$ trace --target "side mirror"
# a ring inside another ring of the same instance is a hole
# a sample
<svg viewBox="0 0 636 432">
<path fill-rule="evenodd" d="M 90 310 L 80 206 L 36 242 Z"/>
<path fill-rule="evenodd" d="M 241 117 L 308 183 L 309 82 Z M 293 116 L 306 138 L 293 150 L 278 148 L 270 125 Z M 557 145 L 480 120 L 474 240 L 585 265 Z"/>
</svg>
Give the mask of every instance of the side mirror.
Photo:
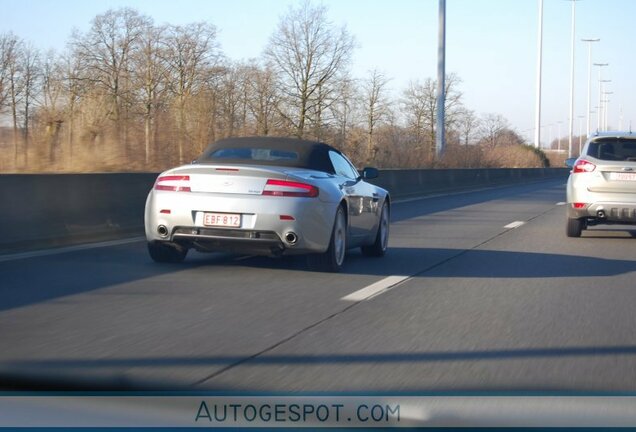
<svg viewBox="0 0 636 432">
<path fill-rule="evenodd" d="M 565 166 L 566 166 L 571 169 L 573 169 L 575 163 L 577 159 L 578 158 L 569 158 L 565 160 Z"/>
<path fill-rule="evenodd" d="M 379 173 L 378 169 L 371 167 L 365 167 L 362 172 L 362 178 L 367 179 L 373 179 L 378 177 Z"/>
</svg>

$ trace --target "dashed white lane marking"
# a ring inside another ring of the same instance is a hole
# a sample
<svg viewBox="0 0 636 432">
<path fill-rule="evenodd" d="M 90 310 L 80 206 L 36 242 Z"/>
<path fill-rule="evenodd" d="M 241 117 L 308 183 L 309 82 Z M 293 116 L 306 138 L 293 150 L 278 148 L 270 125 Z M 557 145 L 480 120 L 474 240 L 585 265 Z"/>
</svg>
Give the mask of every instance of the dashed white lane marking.
<svg viewBox="0 0 636 432">
<path fill-rule="evenodd" d="M 144 241 L 147 239 L 144 237 L 136 237 L 132 238 L 95 243 L 64 247 L 60 248 L 34 251 L 30 252 L 26 252 L 8 255 L 0 256 L 0 262 L 12 261 L 17 260 L 31 258 L 54 255 L 78 251 L 105 247 L 122 245 Z"/>
<path fill-rule="evenodd" d="M 348 301 L 360 301 L 369 299 L 389 289 L 403 281 L 410 278 L 412 276 L 390 276 L 341 298 L 341 300 Z"/>
<path fill-rule="evenodd" d="M 515 221 L 503 227 L 506 229 L 513 229 L 517 228 L 521 226 L 526 223 L 523 221 Z"/>
<path fill-rule="evenodd" d="M 556 205 L 558 206 L 562 206 L 566 204 L 566 202 L 557 202 Z"/>
</svg>

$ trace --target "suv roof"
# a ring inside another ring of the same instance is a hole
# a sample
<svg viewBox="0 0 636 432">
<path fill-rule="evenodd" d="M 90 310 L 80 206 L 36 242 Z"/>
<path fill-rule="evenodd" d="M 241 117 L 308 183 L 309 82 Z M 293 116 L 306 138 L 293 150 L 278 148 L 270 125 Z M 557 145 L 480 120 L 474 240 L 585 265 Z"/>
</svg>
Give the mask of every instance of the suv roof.
<svg viewBox="0 0 636 432">
<path fill-rule="evenodd" d="M 632 138 L 636 139 L 636 134 L 631 131 L 600 131 L 602 132 L 597 131 L 590 135 L 589 139 L 592 140 L 596 138 L 610 137 L 621 138 Z"/>
</svg>

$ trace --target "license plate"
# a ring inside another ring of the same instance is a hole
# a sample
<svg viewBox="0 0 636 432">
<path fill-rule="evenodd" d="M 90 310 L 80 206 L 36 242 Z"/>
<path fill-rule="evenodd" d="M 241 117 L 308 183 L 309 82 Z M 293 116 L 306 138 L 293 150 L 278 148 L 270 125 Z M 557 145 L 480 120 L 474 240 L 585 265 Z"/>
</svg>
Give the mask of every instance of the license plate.
<svg viewBox="0 0 636 432">
<path fill-rule="evenodd" d="M 241 214 L 215 213 L 204 213 L 203 224 L 206 226 L 238 227 L 240 227 L 241 221 Z"/>
<path fill-rule="evenodd" d="M 610 180 L 623 181 L 636 181 L 636 173 L 611 172 L 609 176 Z"/>
</svg>

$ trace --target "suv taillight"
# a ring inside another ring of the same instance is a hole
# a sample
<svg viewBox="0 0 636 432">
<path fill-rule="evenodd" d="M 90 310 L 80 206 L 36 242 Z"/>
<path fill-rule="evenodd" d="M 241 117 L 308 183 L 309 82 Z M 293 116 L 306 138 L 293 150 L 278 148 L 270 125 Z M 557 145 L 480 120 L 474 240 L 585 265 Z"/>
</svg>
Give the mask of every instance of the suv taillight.
<svg viewBox="0 0 636 432">
<path fill-rule="evenodd" d="M 156 181 L 154 187 L 155 190 L 169 191 L 184 192 L 191 192 L 190 183 L 190 177 L 187 175 L 169 175 L 167 176 L 160 176 Z"/>
<path fill-rule="evenodd" d="M 270 196 L 293 197 L 317 197 L 319 193 L 318 188 L 313 185 L 297 182 L 282 180 L 269 179 L 266 184 L 261 195 Z"/>
<path fill-rule="evenodd" d="M 595 170 L 596 166 L 592 163 L 586 160 L 582 159 L 579 159 L 575 164 L 573 168 L 573 173 L 581 173 L 592 172 Z"/>
</svg>

